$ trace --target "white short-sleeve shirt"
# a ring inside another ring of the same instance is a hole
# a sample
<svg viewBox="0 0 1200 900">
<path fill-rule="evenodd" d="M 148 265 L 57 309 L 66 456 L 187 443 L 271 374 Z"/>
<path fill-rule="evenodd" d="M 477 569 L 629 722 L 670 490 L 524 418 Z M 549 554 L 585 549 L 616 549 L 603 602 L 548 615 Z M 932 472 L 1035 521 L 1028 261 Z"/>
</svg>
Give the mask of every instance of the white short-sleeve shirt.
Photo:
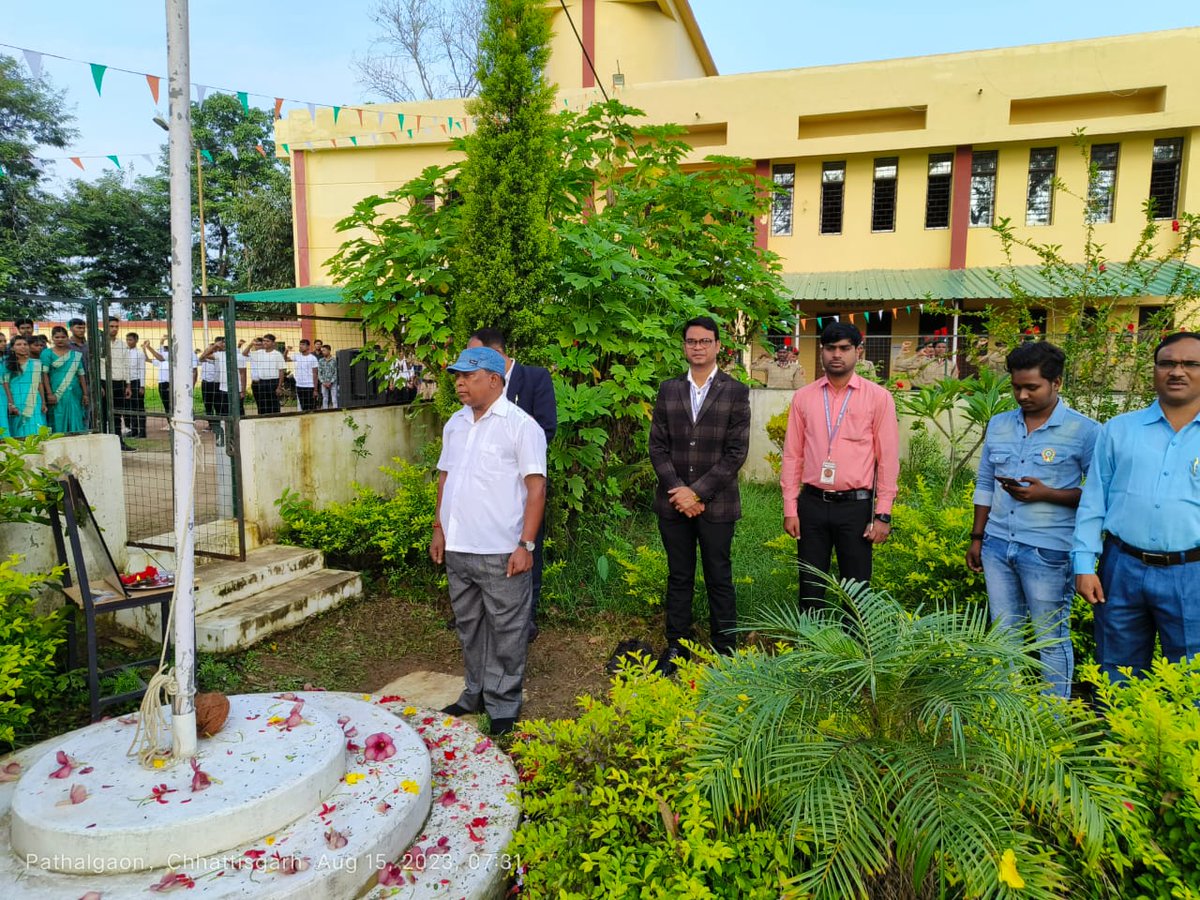
<svg viewBox="0 0 1200 900">
<path fill-rule="evenodd" d="M 264 350 L 253 350 L 249 355 L 251 381 L 257 381 L 264 380 L 277 381 L 281 371 L 285 369 L 286 364 L 282 353 L 277 350 L 268 351 Z"/>
<path fill-rule="evenodd" d="M 515 550 L 521 538 L 527 494 L 525 478 L 530 475 L 547 475 L 545 433 L 533 418 L 501 395 L 477 422 L 470 407 L 464 407 L 451 416 L 443 429 L 443 445 L 437 468 L 448 474 L 443 490 L 440 518 L 448 551 L 479 554 L 509 554 Z"/>
<path fill-rule="evenodd" d="M 314 374 L 317 367 L 318 357 L 310 352 L 308 355 L 297 353 L 292 362 L 296 387 L 311 388 L 315 386 Z"/>
</svg>

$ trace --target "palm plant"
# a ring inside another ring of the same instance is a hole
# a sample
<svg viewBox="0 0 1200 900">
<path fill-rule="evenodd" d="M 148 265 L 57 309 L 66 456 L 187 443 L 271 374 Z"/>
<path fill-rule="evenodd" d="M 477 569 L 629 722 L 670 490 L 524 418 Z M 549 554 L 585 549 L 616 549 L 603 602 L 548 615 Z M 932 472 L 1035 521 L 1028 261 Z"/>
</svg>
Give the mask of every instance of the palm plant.
<svg viewBox="0 0 1200 900">
<path fill-rule="evenodd" d="M 989 626 L 983 617 L 943 610 L 908 612 L 889 596 L 859 582 L 828 580 L 840 609 L 809 614 L 777 609 L 754 627 L 777 641 L 774 654 L 751 651 L 715 663 L 703 680 L 696 728 L 696 766 L 715 813 L 729 826 L 764 816 L 790 837 L 811 862 L 799 885 L 814 898 L 835 900 L 894 896 L 1061 897 L 1085 882 L 1092 893 L 1105 888 L 1098 857 L 1110 832 L 1105 810 L 1119 802 L 1115 768 L 1098 752 L 1099 720 L 1085 708 L 1043 696 L 1035 659 L 1019 636 Z M 1071 844 L 1070 859 L 1055 847 Z"/>
</svg>

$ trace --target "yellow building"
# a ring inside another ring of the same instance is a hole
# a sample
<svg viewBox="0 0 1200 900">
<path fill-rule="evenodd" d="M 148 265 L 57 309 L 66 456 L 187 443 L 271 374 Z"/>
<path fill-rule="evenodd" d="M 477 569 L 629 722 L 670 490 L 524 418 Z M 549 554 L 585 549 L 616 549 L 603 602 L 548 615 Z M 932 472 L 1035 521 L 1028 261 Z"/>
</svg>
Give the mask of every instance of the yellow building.
<svg viewBox="0 0 1200 900">
<path fill-rule="evenodd" d="M 1007 217 L 1021 236 L 1061 245 L 1067 258 L 1082 258 L 1082 204 L 1053 186 L 1056 178 L 1085 194 L 1088 162 L 1079 152 L 1074 133 L 1083 128 L 1108 193 L 1094 236 L 1118 260 L 1132 247 L 1144 223 L 1143 204 L 1153 196 L 1159 216 L 1169 223 L 1182 210 L 1200 206 L 1200 28 L 974 52 L 726 76 L 719 76 L 687 0 L 576 0 L 546 5 L 554 27 L 550 72 L 564 104 L 576 108 L 601 99 L 601 89 L 646 112 L 646 122 L 686 125 L 695 163 L 712 153 L 745 157 L 787 191 L 758 225 L 760 243 L 781 255 L 787 283 L 814 333 L 813 316 L 852 313 L 876 343 L 871 354 L 886 365 L 904 335 L 927 334 L 947 322 L 920 314 L 926 295 L 976 308 L 999 295 L 987 269 L 1005 264 L 999 240 L 988 226 Z M 396 188 L 429 164 L 447 162 L 450 139 L 469 127 L 461 100 L 343 109 L 335 125 L 333 110 L 295 111 L 277 124 L 277 148 L 286 145 L 292 159 L 298 285 L 329 284 L 324 265 L 344 238 L 333 227 L 360 198 Z M 813 372 L 812 343 L 801 331 L 802 361 Z M 1159 242 L 1179 240 L 1167 226 Z"/>
</svg>

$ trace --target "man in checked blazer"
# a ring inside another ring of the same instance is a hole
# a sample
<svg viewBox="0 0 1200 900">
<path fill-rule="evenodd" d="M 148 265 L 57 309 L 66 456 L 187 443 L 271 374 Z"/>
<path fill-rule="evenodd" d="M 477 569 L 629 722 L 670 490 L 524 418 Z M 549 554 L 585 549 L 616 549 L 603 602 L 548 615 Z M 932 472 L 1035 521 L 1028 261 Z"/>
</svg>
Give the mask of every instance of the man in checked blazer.
<svg viewBox="0 0 1200 900">
<path fill-rule="evenodd" d="M 658 479 L 654 506 L 668 563 L 668 581 L 665 615 L 666 648 L 658 661 L 659 670 L 668 676 L 675 671 L 677 661 L 688 656 L 680 641 L 692 638 L 692 609 L 696 564 L 696 549 L 699 545 L 710 610 L 711 641 L 718 652 L 730 654 L 735 649 L 736 600 L 731 563 L 731 543 L 741 508 L 737 476 L 748 454 L 750 417 L 749 388 L 718 369 L 716 361 L 720 346 L 717 322 L 707 316 L 689 320 L 683 328 L 684 350 L 689 372 L 663 382 L 658 392 L 649 437 L 649 454 Z"/>
</svg>

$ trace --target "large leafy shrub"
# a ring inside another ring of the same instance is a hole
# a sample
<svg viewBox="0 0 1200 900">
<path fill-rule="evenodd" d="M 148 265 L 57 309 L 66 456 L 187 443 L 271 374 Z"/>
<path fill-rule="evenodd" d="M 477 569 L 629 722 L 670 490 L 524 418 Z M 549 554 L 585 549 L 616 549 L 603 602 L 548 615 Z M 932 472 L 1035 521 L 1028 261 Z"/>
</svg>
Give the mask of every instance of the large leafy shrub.
<svg viewBox="0 0 1200 900">
<path fill-rule="evenodd" d="M 828 611 L 803 616 L 788 605 L 758 624 L 763 634 L 779 641 L 775 655 L 753 652 L 717 662 L 700 685 L 695 760 L 701 785 L 716 818 L 730 833 L 755 815 L 765 815 L 781 834 L 811 848 L 798 885 L 817 900 L 914 895 L 1065 897 L 1104 881 L 1102 853 L 1111 835 L 1109 813 L 1123 795 L 1116 780 L 1117 766 L 1100 752 L 1100 725 L 1086 708 L 1043 697 L 1035 662 L 1018 636 L 987 626 L 986 617 L 940 610 L 915 616 L 886 594 L 847 581 L 829 584 L 837 603 Z"/>
<path fill-rule="evenodd" d="M 607 701 L 582 696 L 578 719 L 525 723 L 527 734 L 511 749 L 521 772 L 524 819 L 509 849 L 525 863 L 522 896 L 533 898 L 627 900 L 679 900 L 683 898 L 766 900 L 800 896 L 792 886 L 798 860 L 788 839 L 760 823 L 746 822 L 738 828 L 719 832 L 709 804 L 687 772 L 698 685 L 704 674 L 700 665 L 686 663 L 675 681 L 660 678 L 641 665 L 625 669 L 614 678 Z"/>
<path fill-rule="evenodd" d="M 436 502 L 436 486 L 426 468 L 395 459 L 395 465 L 380 467 L 394 481 L 394 492 L 389 496 L 361 486 L 353 500 L 317 508 L 310 499 L 289 490 L 276 502 L 285 523 L 278 538 L 283 542 L 321 550 L 335 564 L 364 569 L 386 566 L 393 570 L 419 569 L 426 566 Z"/>
<path fill-rule="evenodd" d="M 1148 676 L 1113 685 L 1092 665 L 1083 675 L 1095 687 L 1098 698 L 1107 711 L 1108 735 L 1103 745 L 1104 759 L 1118 762 L 1128 797 L 1115 808 L 1121 819 L 1114 844 L 1117 860 L 1127 858 L 1131 865 L 1125 870 L 1119 896 L 1133 900 L 1197 900 L 1200 896 L 1200 658 L 1176 665 L 1157 658 Z"/>
<path fill-rule="evenodd" d="M 12 744 L 40 710 L 54 698 L 60 686 L 55 659 L 57 649 L 65 639 L 61 613 L 57 611 L 45 616 L 38 614 L 35 593 L 47 582 L 47 575 L 21 573 L 16 567 L 21 558 L 15 555 L 0 562 L 0 744 Z"/>
<path fill-rule="evenodd" d="M 907 608 L 935 605 L 987 610 L 986 590 L 983 575 L 969 570 L 964 563 L 973 521 L 972 486 L 963 489 L 944 506 L 938 492 L 918 477 L 915 488 L 907 494 L 907 502 L 896 504 L 893 509 L 892 537 L 888 542 L 874 549 L 873 582 Z"/>
</svg>

